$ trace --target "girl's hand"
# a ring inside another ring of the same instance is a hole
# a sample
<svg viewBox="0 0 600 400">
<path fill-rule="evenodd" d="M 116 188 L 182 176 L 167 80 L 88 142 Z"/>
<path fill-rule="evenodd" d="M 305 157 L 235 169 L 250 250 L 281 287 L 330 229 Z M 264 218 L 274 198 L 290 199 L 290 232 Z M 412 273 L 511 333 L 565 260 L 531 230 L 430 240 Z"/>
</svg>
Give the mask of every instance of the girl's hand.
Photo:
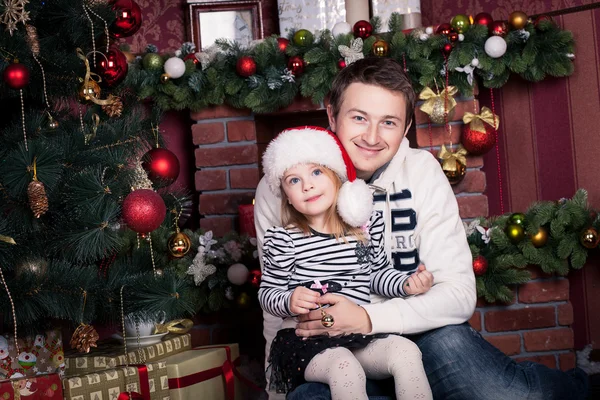
<svg viewBox="0 0 600 400">
<path fill-rule="evenodd" d="M 428 271 L 426 269 L 425 265 L 421 264 L 415 272 L 405 281 L 404 286 L 404 292 L 410 295 L 414 295 L 421 294 L 426 292 L 432 287 L 434 279 L 432 274 Z"/>
<path fill-rule="evenodd" d="M 320 296 L 321 295 L 317 292 L 302 286 L 297 286 L 294 290 L 290 299 L 290 309 L 291 313 L 297 315 L 306 314 L 315 309 L 319 307 L 318 301 Z"/>
</svg>

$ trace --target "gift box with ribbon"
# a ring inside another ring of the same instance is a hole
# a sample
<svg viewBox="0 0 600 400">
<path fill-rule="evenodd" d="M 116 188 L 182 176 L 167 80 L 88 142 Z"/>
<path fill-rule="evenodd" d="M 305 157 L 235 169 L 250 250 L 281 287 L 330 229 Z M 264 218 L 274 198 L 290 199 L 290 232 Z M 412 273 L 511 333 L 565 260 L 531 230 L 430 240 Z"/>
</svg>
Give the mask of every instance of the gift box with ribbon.
<svg viewBox="0 0 600 400">
<path fill-rule="evenodd" d="M 60 378 L 58 374 L 50 374 L 33 377 L 22 377 L 10 380 L 0 382 L 0 398 L 4 400 L 38 400 L 47 399 L 62 400 L 63 396 L 62 388 Z"/>
<path fill-rule="evenodd" d="M 191 349 L 191 337 L 189 333 L 183 335 L 168 335 L 166 340 L 147 346 L 129 351 L 127 357 L 123 353 L 123 345 L 120 340 L 111 339 L 104 341 L 100 341 L 97 348 L 93 348 L 88 354 L 83 355 L 75 351 L 68 352 L 65 359 L 66 371 L 67 376 L 77 375 L 109 369 L 115 368 L 120 365 L 131 364 L 135 364 L 160 360 L 172 355 Z"/>
<path fill-rule="evenodd" d="M 65 367 L 64 360 L 63 345 L 61 335 L 58 330 L 53 330 L 40 334 L 18 339 L 16 347 L 13 337 L 0 336 L 0 379 L 5 379 L 13 377 L 32 376 L 42 374 L 62 373 Z"/>
<path fill-rule="evenodd" d="M 105 399 L 126 400 L 130 399 L 143 400 L 169 400 L 169 392 L 167 370 L 165 361 L 157 361 L 152 363 L 123 366 L 112 369 L 89 373 L 81 376 L 66 378 L 62 381 L 65 400 L 88 400 Z"/>
</svg>

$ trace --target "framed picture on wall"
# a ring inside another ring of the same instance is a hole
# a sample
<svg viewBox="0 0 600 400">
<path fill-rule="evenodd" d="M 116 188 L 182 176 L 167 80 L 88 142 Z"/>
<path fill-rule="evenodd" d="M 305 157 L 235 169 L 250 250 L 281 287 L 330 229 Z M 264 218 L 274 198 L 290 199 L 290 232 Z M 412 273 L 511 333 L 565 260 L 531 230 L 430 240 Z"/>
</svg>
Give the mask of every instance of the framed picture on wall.
<svg viewBox="0 0 600 400">
<path fill-rule="evenodd" d="M 198 50 L 205 49 L 215 43 L 216 40 L 222 38 L 237 42 L 243 45 L 247 45 L 253 40 L 262 39 L 264 35 L 262 25 L 262 20 L 260 0 L 226 1 L 208 1 L 188 0 L 190 40 L 194 42 Z"/>
</svg>

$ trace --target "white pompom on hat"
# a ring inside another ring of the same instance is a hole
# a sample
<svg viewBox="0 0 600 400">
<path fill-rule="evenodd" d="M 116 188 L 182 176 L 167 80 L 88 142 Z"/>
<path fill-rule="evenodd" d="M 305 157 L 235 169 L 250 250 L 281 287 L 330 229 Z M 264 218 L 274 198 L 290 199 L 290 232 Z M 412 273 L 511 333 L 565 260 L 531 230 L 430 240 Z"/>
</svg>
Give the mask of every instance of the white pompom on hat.
<svg viewBox="0 0 600 400">
<path fill-rule="evenodd" d="M 345 222 L 354 227 L 361 227 L 367 223 L 373 210 L 373 201 L 372 192 L 364 181 L 356 177 L 356 171 L 349 156 L 336 135 L 332 132 L 321 127 L 311 126 L 304 126 L 285 130 L 275 137 L 269 144 L 263 155 L 263 167 L 267 181 L 272 192 L 281 197 L 281 180 L 288 169 L 299 164 L 308 164 L 312 163 L 322 165 L 334 171 L 340 178 L 343 183 L 338 195 L 337 208 L 338 213 Z"/>
</svg>

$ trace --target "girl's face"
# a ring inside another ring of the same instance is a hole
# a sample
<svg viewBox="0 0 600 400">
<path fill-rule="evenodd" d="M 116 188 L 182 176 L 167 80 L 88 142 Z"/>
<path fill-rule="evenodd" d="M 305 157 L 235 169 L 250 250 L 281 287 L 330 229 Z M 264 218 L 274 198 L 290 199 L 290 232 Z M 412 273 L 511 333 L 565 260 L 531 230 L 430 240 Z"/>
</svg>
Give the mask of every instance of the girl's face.
<svg viewBox="0 0 600 400">
<path fill-rule="evenodd" d="M 323 166 L 316 164 L 299 164 L 285 171 L 282 181 L 282 188 L 289 202 L 295 209 L 306 217 L 310 223 L 316 221 L 325 217 L 327 212 L 334 204 L 336 197 L 336 188 L 335 184 Z"/>
</svg>

